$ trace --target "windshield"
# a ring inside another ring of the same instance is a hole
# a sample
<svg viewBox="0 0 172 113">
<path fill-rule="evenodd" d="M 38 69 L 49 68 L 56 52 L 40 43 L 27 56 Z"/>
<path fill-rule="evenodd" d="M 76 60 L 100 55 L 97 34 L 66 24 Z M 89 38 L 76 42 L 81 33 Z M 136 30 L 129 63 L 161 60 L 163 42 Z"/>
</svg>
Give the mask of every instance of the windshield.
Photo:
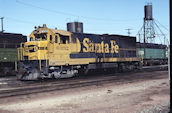
<svg viewBox="0 0 172 113">
<path fill-rule="evenodd" d="M 47 40 L 47 35 L 44 33 L 40 34 L 34 34 L 35 38 L 35 41 L 38 41 Z"/>
</svg>

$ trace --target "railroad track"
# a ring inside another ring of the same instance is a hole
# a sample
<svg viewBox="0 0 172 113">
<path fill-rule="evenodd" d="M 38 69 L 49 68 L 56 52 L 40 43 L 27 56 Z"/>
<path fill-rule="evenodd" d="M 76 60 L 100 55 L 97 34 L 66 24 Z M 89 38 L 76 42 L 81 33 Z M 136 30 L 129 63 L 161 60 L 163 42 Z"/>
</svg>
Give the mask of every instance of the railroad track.
<svg viewBox="0 0 172 113">
<path fill-rule="evenodd" d="M 127 83 L 128 82 L 132 82 L 140 80 L 150 79 L 157 78 L 162 74 L 158 72 L 159 76 L 154 76 L 157 75 L 153 73 L 149 73 L 152 71 L 150 70 L 155 71 L 155 69 L 145 68 L 147 72 L 144 72 L 144 69 L 140 70 L 137 72 L 136 73 L 130 72 L 126 74 L 127 73 L 118 73 L 114 75 L 115 74 L 110 74 L 104 77 L 105 76 L 88 77 L 90 78 L 82 77 L 77 79 L 71 79 L 67 80 L 67 79 L 60 81 L 61 80 L 53 81 L 49 81 L 44 83 L 44 81 L 41 83 L 31 82 L 29 83 L 34 83 L 29 86 L 28 87 L 29 81 L 27 84 L 23 84 L 24 86 L 15 87 L 9 88 L 0 89 L 0 98 L 4 98 L 16 96 L 25 95 L 29 94 L 46 92 L 51 91 L 61 90 L 73 88 L 90 86 L 95 85 L 100 85 L 109 83 L 116 82 L 117 84 L 123 82 Z M 162 67 L 155 68 L 158 70 L 163 70 L 167 68 L 164 65 L 162 69 Z"/>
</svg>

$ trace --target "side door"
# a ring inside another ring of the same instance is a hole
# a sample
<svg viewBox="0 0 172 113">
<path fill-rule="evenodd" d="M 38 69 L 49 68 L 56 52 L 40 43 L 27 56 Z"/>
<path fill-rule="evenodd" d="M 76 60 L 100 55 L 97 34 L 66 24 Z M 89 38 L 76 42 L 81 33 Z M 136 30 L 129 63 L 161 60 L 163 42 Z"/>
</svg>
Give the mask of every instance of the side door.
<svg viewBox="0 0 172 113">
<path fill-rule="evenodd" d="M 58 64 L 59 66 L 59 64 L 62 65 L 68 65 L 69 64 L 69 60 L 70 48 L 70 44 L 71 40 L 70 42 L 70 36 L 66 35 L 64 35 L 58 34 L 59 40 L 57 38 L 58 42 L 55 48 L 55 50 L 56 52 L 54 53 L 56 53 L 55 56 L 56 57 L 58 61 L 57 60 Z M 56 38 L 55 39 L 56 41 Z"/>
<path fill-rule="evenodd" d="M 52 34 L 50 34 L 49 37 L 49 42 L 47 46 L 48 46 L 48 50 L 49 54 L 53 54 L 54 50 L 54 38 Z"/>
</svg>

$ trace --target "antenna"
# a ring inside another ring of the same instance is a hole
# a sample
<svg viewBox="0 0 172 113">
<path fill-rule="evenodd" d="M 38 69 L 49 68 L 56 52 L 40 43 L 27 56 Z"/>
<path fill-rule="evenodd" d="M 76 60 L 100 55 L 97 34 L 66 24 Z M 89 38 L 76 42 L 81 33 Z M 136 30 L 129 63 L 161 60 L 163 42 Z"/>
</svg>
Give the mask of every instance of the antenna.
<svg viewBox="0 0 172 113">
<path fill-rule="evenodd" d="M 124 29 L 127 30 L 128 36 L 130 36 L 131 32 L 129 31 L 133 29 L 127 28 L 129 29 Z"/>
</svg>

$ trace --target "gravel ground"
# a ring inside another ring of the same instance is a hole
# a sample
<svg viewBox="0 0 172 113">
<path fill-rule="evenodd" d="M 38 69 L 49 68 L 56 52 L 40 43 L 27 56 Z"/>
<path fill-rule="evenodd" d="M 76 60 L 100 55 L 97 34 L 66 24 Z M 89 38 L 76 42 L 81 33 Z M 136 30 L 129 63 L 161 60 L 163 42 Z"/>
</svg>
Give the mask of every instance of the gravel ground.
<svg viewBox="0 0 172 113">
<path fill-rule="evenodd" d="M 136 81 L 129 83 L 125 83 L 125 80 L 119 84 L 115 83 L 104 84 L 85 87 L 79 88 L 69 89 L 61 91 L 56 91 L 37 94 L 27 95 L 23 96 L 0 99 L 0 113 L 164 113 L 168 112 L 169 102 L 170 98 L 169 93 L 170 93 L 168 76 L 168 72 L 160 72 L 164 73 L 161 77 L 154 79 L 140 81 Z M 158 76 L 156 72 L 156 76 Z"/>
<path fill-rule="evenodd" d="M 149 107 L 147 107 L 140 111 L 134 113 L 169 113 L 170 109 L 170 103 L 169 102 L 165 102 L 163 103 Z"/>
</svg>

